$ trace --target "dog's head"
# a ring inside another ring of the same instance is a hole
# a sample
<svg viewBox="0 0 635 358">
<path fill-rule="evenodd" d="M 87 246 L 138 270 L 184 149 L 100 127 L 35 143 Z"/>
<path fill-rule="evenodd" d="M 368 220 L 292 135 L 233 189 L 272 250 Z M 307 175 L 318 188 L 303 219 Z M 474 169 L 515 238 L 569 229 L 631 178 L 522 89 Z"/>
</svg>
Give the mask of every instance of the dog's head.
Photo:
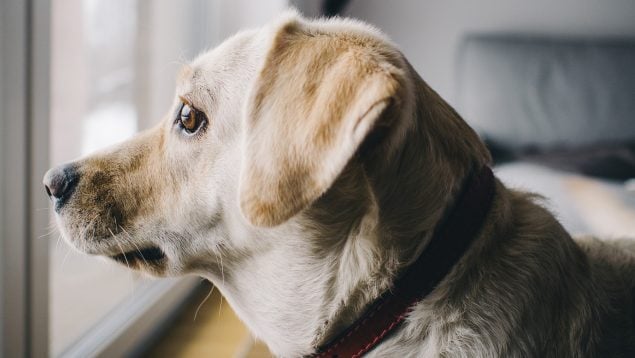
<svg viewBox="0 0 635 358">
<path fill-rule="evenodd" d="M 308 23 L 291 15 L 261 30 L 240 33 L 183 68 L 178 76 L 175 98 L 167 115 L 157 126 L 120 145 L 49 171 L 43 180 L 52 199 L 63 236 L 82 252 L 105 256 L 157 275 L 170 275 L 209 268 L 220 252 L 247 252 L 262 244 L 261 234 L 271 228 L 282 228 L 308 208 L 329 189 L 365 143 L 373 144 L 368 134 L 382 128 L 383 137 L 396 135 L 396 122 L 410 92 L 401 55 L 376 33 L 357 23 Z"/>
</svg>

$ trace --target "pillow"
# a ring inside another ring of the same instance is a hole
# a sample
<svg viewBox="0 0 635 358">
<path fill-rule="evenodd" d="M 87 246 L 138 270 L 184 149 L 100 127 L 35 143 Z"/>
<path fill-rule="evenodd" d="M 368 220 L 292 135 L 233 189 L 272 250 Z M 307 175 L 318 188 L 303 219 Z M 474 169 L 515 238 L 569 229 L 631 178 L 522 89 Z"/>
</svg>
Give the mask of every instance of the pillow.
<svg viewBox="0 0 635 358">
<path fill-rule="evenodd" d="M 528 147 L 545 148 L 561 146 L 572 148 L 600 143 L 623 142 L 635 139 L 635 39 L 555 39 L 515 36 L 492 36 L 476 35 L 465 38 L 458 52 L 457 108 L 470 125 L 483 135 L 503 148 L 520 149 Z"/>
</svg>

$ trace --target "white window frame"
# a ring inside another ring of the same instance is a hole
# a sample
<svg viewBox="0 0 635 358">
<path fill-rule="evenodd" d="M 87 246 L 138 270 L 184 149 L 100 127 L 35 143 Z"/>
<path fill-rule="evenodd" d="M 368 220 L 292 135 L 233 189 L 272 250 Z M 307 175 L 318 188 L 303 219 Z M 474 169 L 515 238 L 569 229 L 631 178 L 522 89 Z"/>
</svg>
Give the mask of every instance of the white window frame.
<svg viewBox="0 0 635 358">
<path fill-rule="evenodd" d="M 0 238 L 2 245 L 0 252 L 0 312 L 2 319 L 0 330 L 0 355 L 10 357 L 44 357 L 48 355 L 48 243 L 38 238 L 48 223 L 47 200 L 41 193 L 42 189 L 41 178 L 48 165 L 49 16 L 49 0 L 3 0 L 0 4 L 0 51 L 2 58 L 0 65 L 0 164 L 1 168 L 0 191 Z"/>
</svg>

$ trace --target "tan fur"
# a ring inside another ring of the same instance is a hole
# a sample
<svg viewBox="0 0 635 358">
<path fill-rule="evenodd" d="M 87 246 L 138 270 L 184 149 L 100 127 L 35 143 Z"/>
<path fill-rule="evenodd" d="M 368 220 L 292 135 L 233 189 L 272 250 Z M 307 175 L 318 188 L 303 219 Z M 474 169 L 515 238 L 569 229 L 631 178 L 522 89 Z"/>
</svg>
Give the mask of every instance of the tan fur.
<svg viewBox="0 0 635 358">
<path fill-rule="evenodd" d="M 75 193 L 57 216 L 66 238 L 82 251 L 107 256 L 150 246 L 160 247 L 167 257 L 160 262 L 134 262 L 134 267 L 157 275 L 201 274 L 214 282 L 255 335 L 263 339 L 277 356 L 293 357 L 309 354 L 353 322 L 425 248 L 435 228 L 451 207 L 469 172 L 490 162 L 489 154 L 475 132 L 419 76 L 383 34 L 365 24 L 343 19 L 308 21 L 290 13 L 260 31 L 241 33 L 186 66 L 179 76 L 175 103 L 161 125 L 122 145 L 74 163 L 82 175 Z M 607 244 L 592 238 L 576 244 L 533 195 L 511 191 L 498 181 L 495 200 L 482 230 L 467 253 L 433 293 L 414 307 L 405 324 L 368 356 L 435 357 L 439 356 L 494 357 L 628 356 L 635 353 L 633 294 L 635 287 L 635 244 Z M 209 126 L 196 136 L 186 137 L 175 128 L 175 114 L 182 97 L 209 117 Z"/>
<path fill-rule="evenodd" d="M 300 23 L 289 23 L 281 27 L 276 35 L 251 94 L 247 109 L 246 153 L 240 193 L 243 212 L 255 225 L 274 226 L 286 221 L 321 195 L 330 187 L 390 102 L 400 98 L 404 73 L 393 62 L 399 61 L 396 54 L 374 45 L 372 38 L 334 36 L 305 29 Z"/>
</svg>

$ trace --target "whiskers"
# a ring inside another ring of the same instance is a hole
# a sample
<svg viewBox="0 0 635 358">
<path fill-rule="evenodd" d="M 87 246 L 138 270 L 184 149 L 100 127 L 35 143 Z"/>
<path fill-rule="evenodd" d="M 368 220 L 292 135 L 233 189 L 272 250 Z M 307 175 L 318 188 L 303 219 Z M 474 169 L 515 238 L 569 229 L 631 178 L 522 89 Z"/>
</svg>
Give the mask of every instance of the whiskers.
<svg viewBox="0 0 635 358">
<path fill-rule="evenodd" d="M 218 261 L 220 266 L 221 276 L 222 283 L 225 284 L 224 268 L 223 264 L 222 253 L 220 253 L 215 250 L 213 250 L 213 252 L 216 257 Z"/>
<path fill-rule="evenodd" d="M 66 252 L 63 258 L 60 266 L 60 270 L 63 272 L 65 265 L 69 256 L 72 251 L 72 248 L 68 245 L 66 245 Z"/>
<path fill-rule="evenodd" d="M 200 310 L 204 304 L 211 296 L 215 288 L 214 284 L 213 286 L 212 284 L 210 290 L 208 293 L 200 303 L 197 308 L 194 315 L 193 320 L 194 321 L 196 321 L 198 314 Z"/>
<path fill-rule="evenodd" d="M 139 255 L 147 266 L 149 266 L 149 265 L 145 257 L 139 247 L 134 241 L 134 240 L 127 230 L 122 226 L 121 225 L 117 225 L 118 228 L 126 235 L 127 239 L 126 241 L 135 247 L 136 251 L 140 254 Z"/>
<path fill-rule="evenodd" d="M 46 239 L 54 233 L 57 232 L 59 233 L 57 225 L 54 222 L 50 224 L 44 229 L 48 231 L 47 232 L 37 237 L 37 241 L 38 240 Z"/>
<path fill-rule="evenodd" d="M 136 285 L 134 283 L 134 278 L 132 274 L 132 269 L 129 262 L 124 250 L 116 235 L 114 234 L 110 228 L 108 228 L 108 230 L 111 235 L 113 241 L 118 247 L 123 257 L 125 262 L 128 269 L 128 274 L 130 285 L 130 289 L 131 293 L 134 293 Z"/>
<path fill-rule="evenodd" d="M 223 266 L 222 252 L 218 252 L 217 250 L 212 250 L 218 261 L 220 266 L 222 284 L 225 285 L 224 264 Z M 220 316 L 222 311 L 223 297 L 221 294 L 220 299 L 219 310 L 218 314 L 220 318 Z"/>
</svg>

